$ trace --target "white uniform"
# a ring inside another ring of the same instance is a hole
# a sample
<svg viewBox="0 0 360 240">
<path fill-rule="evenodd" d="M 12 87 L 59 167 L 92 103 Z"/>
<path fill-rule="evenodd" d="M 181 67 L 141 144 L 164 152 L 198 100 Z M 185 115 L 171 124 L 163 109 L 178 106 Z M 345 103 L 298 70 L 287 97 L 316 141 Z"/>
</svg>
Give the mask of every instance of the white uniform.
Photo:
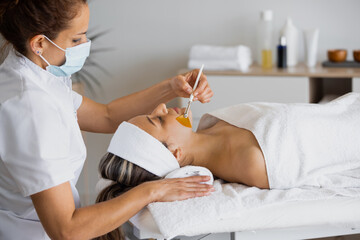
<svg viewBox="0 0 360 240">
<path fill-rule="evenodd" d="M 79 197 L 75 186 L 83 166 L 86 155 L 86 150 L 77 121 L 76 112 L 82 101 L 82 97 L 71 89 L 72 83 L 70 77 L 57 77 L 44 70 L 22 55 L 12 50 L 0 68 L 0 239 L 48 239 L 36 213 L 30 197 L 31 195 L 69 181 L 71 185 L 76 207 L 79 207 Z"/>
</svg>

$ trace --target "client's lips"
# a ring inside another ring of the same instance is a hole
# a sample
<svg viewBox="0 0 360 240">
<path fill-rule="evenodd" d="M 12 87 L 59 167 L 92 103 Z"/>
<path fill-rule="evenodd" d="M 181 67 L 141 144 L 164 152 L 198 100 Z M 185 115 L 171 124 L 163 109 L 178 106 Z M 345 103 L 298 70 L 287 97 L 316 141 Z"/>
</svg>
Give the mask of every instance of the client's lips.
<svg viewBox="0 0 360 240">
<path fill-rule="evenodd" d="M 180 109 L 176 107 L 172 108 L 176 111 L 175 112 L 179 114 L 180 110 Z"/>
</svg>

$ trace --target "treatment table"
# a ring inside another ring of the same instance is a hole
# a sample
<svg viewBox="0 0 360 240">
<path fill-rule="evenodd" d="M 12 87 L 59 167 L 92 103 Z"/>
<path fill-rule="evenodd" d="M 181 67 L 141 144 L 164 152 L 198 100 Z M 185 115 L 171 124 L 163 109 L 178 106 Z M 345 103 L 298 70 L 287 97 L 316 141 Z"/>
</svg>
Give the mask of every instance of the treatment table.
<svg viewBox="0 0 360 240">
<path fill-rule="evenodd" d="M 335 196 L 330 198 L 326 197 L 312 200 L 305 197 L 301 200 L 291 199 L 288 201 L 268 202 L 263 204 L 257 204 L 252 207 L 238 208 L 230 202 L 223 198 L 224 204 L 210 205 L 210 209 L 217 208 L 213 215 L 204 216 L 200 216 L 202 210 L 196 211 L 197 206 L 193 203 L 202 201 L 201 204 L 214 200 L 202 198 L 193 199 L 172 203 L 174 205 L 158 205 L 150 211 L 150 207 L 145 208 L 131 219 L 127 224 L 128 239 L 182 239 L 180 240 L 211 239 L 221 240 L 225 239 L 234 240 L 248 239 L 252 240 L 259 239 L 305 239 L 353 234 L 360 234 L 360 197 L 353 197 Z M 163 219 L 167 222 L 156 221 L 156 213 L 164 214 L 165 211 L 168 212 L 168 218 Z M 190 214 L 183 208 L 174 207 L 171 212 L 171 206 L 181 205 L 185 206 L 189 205 L 189 210 Z M 230 214 L 220 216 L 222 212 L 229 212 L 230 210 Z M 167 223 L 173 219 L 174 225 Z M 265 195 L 258 195 L 256 197 L 262 197 Z M 190 206 L 194 206 L 193 210 Z M 233 215 L 231 213 L 233 207 Z"/>
</svg>

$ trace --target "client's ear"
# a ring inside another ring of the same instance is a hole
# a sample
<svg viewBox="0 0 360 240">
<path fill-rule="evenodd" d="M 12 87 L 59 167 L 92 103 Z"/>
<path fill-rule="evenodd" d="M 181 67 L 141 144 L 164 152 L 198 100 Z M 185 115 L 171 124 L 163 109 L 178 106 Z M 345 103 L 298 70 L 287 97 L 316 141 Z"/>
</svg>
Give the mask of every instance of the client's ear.
<svg viewBox="0 0 360 240">
<path fill-rule="evenodd" d="M 168 148 L 172 153 L 177 160 L 179 162 L 181 159 L 182 155 L 182 151 L 180 147 L 177 147 L 177 149 L 174 145 L 170 145 L 169 147 L 168 145 Z"/>
<path fill-rule="evenodd" d="M 180 162 L 182 154 L 181 148 L 177 148 L 173 153 L 173 154 L 177 160 L 179 162 Z"/>
</svg>

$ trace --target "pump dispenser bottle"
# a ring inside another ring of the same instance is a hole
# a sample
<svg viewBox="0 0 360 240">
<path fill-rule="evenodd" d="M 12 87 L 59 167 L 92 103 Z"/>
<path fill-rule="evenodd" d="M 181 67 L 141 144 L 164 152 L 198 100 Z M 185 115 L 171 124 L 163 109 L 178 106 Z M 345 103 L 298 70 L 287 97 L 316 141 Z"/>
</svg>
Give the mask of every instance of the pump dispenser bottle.
<svg viewBox="0 0 360 240">
<path fill-rule="evenodd" d="M 257 56 L 259 64 L 264 68 L 272 68 L 272 51 L 273 23 L 272 24 L 273 17 L 273 12 L 270 10 L 264 10 L 266 11 L 262 11 L 260 15 L 260 19 L 257 30 Z"/>
</svg>

